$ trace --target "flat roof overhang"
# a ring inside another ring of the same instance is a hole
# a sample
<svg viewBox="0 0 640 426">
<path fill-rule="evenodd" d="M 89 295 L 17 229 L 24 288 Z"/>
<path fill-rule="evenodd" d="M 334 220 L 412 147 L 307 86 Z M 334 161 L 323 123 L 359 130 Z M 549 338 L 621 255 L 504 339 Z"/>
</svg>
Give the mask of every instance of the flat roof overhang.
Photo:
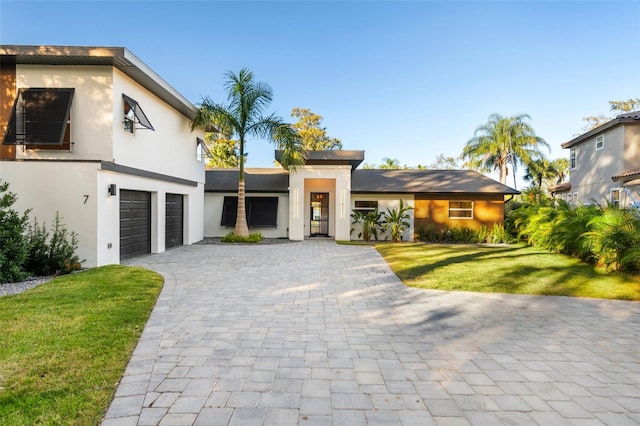
<svg viewBox="0 0 640 426">
<path fill-rule="evenodd" d="M 79 65 L 112 66 L 118 69 L 188 118 L 193 120 L 197 111 L 196 107 L 154 71 L 124 47 L 59 46 L 13 45 L 0 45 L 0 63 L 26 65 Z"/>
<path fill-rule="evenodd" d="M 326 150 L 324 151 L 306 151 L 305 156 L 305 165 L 350 165 L 354 171 L 364 160 L 364 150 Z M 275 150 L 275 159 L 280 162 L 283 151 L 281 150 Z"/>
</svg>

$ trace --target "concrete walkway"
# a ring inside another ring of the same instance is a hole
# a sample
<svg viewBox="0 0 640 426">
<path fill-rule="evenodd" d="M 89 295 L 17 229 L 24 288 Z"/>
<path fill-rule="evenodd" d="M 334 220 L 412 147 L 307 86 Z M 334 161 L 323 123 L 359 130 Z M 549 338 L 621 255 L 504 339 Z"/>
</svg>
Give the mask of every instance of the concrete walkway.
<svg viewBox="0 0 640 426">
<path fill-rule="evenodd" d="M 144 258 L 131 262 L 163 273 L 166 283 L 102 425 L 407 425 L 527 424 L 537 425 L 640 425 L 640 304 L 632 302 L 415 290 L 404 286 L 372 247 L 338 245 L 330 241 L 308 241 L 295 243 L 253 246 L 195 245 Z"/>
</svg>

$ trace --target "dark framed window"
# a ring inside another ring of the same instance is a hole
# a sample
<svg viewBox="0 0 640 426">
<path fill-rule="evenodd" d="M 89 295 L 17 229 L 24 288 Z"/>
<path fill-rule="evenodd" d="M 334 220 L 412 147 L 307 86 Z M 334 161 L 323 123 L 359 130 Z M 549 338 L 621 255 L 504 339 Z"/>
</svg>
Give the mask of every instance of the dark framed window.
<svg viewBox="0 0 640 426">
<path fill-rule="evenodd" d="M 13 106 L 6 133 L 2 144 L 9 145 L 24 145 L 30 149 L 44 149 L 69 150 L 71 145 L 71 106 L 74 93 L 74 88 L 31 88 L 27 89 L 20 89 Z"/>
<path fill-rule="evenodd" d="M 278 205 L 278 197 L 245 197 L 245 207 L 248 227 L 277 227 Z M 225 196 L 224 198 L 221 225 L 225 227 L 234 227 L 236 222 L 238 198 L 233 196 Z"/>
<path fill-rule="evenodd" d="M 456 219 L 466 219 L 473 218 L 473 201 L 449 201 L 449 218 Z"/>
<path fill-rule="evenodd" d="M 155 130 L 140 106 L 137 101 L 123 94 L 124 114 L 124 120 L 123 122 L 125 131 L 133 134 L 138 124 L 144 128 L 152 130 Z"/>
<path fill-rule="evenodd" d="M 201 162 L 206 158 L 213 158 L 213 156 L 203 140 L 200 138 L 196 138 L 196 157 L 197 161 Z"/>
<path fill-rule="evenodd" d="M 365 214 L 374 211 L 378 208 L 378 201 L 364 200 L 359 200 L 355 201 L 355 206 L 354 210 L 359 211 Z"/>
</svg>

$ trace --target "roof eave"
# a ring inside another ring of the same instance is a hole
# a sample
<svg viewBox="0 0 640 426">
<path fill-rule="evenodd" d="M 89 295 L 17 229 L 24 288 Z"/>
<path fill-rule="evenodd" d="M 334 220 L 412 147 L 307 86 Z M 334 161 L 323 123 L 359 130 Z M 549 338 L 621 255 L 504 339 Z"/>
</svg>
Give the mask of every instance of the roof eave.
<svg viewBox="0 0 640 426">
<path fill-rule="evenodd" d="M 561 147 L 564 149 L 570 148 L 598 134 L 611 128 L 622 124 L 633 123 L 640 123 L 640 121 L 636 119 L 628 118 L 616 118 L 581 135 L 580 135 L 569 141 L 561 144 Z"/>
<path fill-rule="evenodd" d="M 18 64 L 33 65 L 109 65 L 118 69 L 188 118 L 193 119 L 197 112 L 197 108 L 159 75 L 124 47 L 70 46 L 5 45 L 0 45 L 0 57 L 3 62 L 7 61 Z"/>
</svg>

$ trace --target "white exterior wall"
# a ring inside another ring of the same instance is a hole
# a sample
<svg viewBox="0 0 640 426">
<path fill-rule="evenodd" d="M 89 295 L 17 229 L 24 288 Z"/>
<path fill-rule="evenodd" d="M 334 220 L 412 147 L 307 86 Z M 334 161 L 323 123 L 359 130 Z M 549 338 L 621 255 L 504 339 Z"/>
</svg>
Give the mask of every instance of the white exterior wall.
<svg viewBox="0 0 640 426">
<path fill-rule="evenodd" d="M 386 213 L 387 209 L 394 210 L 399 209 L 400 203 L 402 199 L 404 206 L 411 206 L 413 208 L 406 213 L 411 217 L 408 221 L 410 223 L 410 227 L 403 233 L 403 241 L 413 241 L 414 231 L 414 211 L 415 203 L 413 194 L 357 194 L 355 193 L 351 195 L 351 202 L 350 206 L 351 210 L 355 209 L 355 201 L 378 201 L 378 211 L 381 213 Z M 389 232 L 381 232 L 377 235 L 379 240 L 391 239 Z M 361 240 L 361 238 L 357 238 L 358 231 L 354 230 L 351 236 L 352 239 Z"/>
<path fill-rule="evenodd" d="M 238 192 L 231 192 L 227 193 L 205 193 L 204 198 L 204 237 L 223 237 L 234 229 L 221 226 L 224 197 L 229 196 L 236 197 Z M 276 228 L 249 228 L 250 233 L 259 232 L 266 238 L 288 238 L 289 210 L 289 195 L 280 193 L 247 193 L 246 196 L 251 197 L 278 197 L 278 222 Z"/>
<path fill-rule="evenodd" d="M 98 220 L 99 226 L 97 236 L 97 265 L 119 263 L 120 252 L 119 248 L 120 228 L 119 208 L 120 204 L 119 196 L 120 190 L 130 190 L 151 192 L 151 253 L 157 253 L 165 251 L 165 202 L 167 193 L 182 194 L 184 203 L 183 232 L 183 244 L 188 245 L 202 240 L 203 230 L 203 185 L 192 186 L 101 170 L 98 174 L 97 183 L 98 197 Z M 110 184 L 116 184 L 118 196 L 110 196 L 107 191 Z"/>
<path fill-rule="evenodd" d="M 9 182 L 11 191 L 18 194 L 19 200 L 15 207 L 20 211 L 32 207 L 31 217 L 50 224 L 58 210 L 69 230 L 77 232 L 79 240 L 78 255 L 86 268 L 119 262 L 119 196 L 111 197 L 107 194 L 108 184 L 116 184 L 118 191 L 125 189 L 152 192 L 152 253 L 162 252 L 165 248 L 165 193 L 184 194 L 184 244 L 192 244 L 202 239 L 204 226 L 204 162 L 196 160 L 196 137 L 204 138 L 204 131 L 190 131 L 189 119 L 165 103 L 121 72 L 110 66 L 50 66 L 18 65 L 16 69 L 17 88 L 75 88 L 71 109 L 71 151 L 27 150 L 21 146 L 17 146 L 17 159 L 55 160 L 50 162 L 3 162 L 0 178 Z M 137 101 L 156 130 L 137 130 L 134 135 L 123 130 L 123 93 Z M 101 170 L 100 160 L 195 182 L 195 186 Z M 85 195 L 89 196 L 85 204 Z"/>
<path fill-rule="evenodd" d="M 31 224 L 35 218 L 40 225 L 45 221 L 48 230 L 52 224 L 58 210 L 62 222 L 69 231 L 77 232 L 79 244 L 77 253 L 84 266 L 90 267 L 98 264 L 96 247 L 97 243 L 98 217 L 97 210 L 99 195 L 96 180 L 99 163 L 35 162 L 3 162 L 2 179 L 9 182 L 9 191 L 16 193 L 19 197 L 13 208 L 19 212 L 32 209 L 29 215 Z M 104 195 L 108 191 L 105 186 Z"/>
<path fill-rule="evenodd" d="M 118 70 L 114 69 L 114 76 L 112 100 L 114 115 L 112 123 L 113 141 L 113 161 L 119 164 L 168 175 L 196 181 L 204 184 L 205 175 L 203 163 L 196 160 L 196 138 L 200 137 L 204 141 L 204 132 L 200 130 L 191 132 L 189 125 L 189 119 L 162 101 L 146 89 L 142 87 Z M 135 130 L 133 134 L 124 130 L 124 111 L 123 94 L 135 100 L 144 112 L 155 131 L 144 128 Z"/>
<path fill-rule="evenodd" d="M 71 133 L 72 151 L 26 150 L 23 145 L 17 147 L 17 158 L 52 159 L 75 159 L 112 161 L 113 156 L 112 145 L 113 105 L 111 101 L 113 91 L 112 87 L 113 81 L 111 67 L 107 66 L 62 66 L 16 65 L 16 81 L 17 89 L 28 88 L 75 88 L 71 109 Z"/>
<path fill-rule="evenodd" d="M 338 240 L 350 240 L 350 226 L 351 182 L 351 166 L 331 166 L 317 165 L 299 167 L 295 172 L 291 172 L 289 176 L 289 238 L 293 240 L 302 240 L 310 234 L 310 205 L 309 198 L 310 192 L 326 192 L 330 194 L 329 214 L 330 236 Z M 326 190 L 320 190 L 311 184 L 307 185 L 307 181 L 315 180 L 334 181 L 330 184 L 325 184 Z"/>
</svg>

